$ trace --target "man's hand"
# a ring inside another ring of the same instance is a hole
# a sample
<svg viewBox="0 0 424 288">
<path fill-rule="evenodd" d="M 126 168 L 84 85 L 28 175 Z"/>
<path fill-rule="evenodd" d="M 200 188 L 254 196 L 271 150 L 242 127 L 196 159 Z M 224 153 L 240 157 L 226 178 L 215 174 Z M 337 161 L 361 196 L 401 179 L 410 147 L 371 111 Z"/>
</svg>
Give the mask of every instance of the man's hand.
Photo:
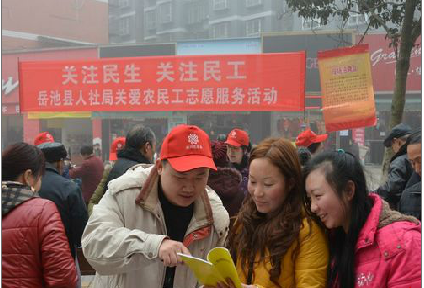
<svg viewBox="0 0 424 288">
<path fill-rule="evenodd" d="M 177 257 L 177 253 L 181 253 L 189 255 L 191 255 L 187 247 L 184 246 L 182 242 L 175 241 L 168 239 L 164 239 L 161 244 L 160 248 L 159 249 L 159 257 L 163 262 L 165 266 L 169 267 L 173 267 L 181 263 L 182 263 L 182 259 L 178 256 Z"/>
</svg>

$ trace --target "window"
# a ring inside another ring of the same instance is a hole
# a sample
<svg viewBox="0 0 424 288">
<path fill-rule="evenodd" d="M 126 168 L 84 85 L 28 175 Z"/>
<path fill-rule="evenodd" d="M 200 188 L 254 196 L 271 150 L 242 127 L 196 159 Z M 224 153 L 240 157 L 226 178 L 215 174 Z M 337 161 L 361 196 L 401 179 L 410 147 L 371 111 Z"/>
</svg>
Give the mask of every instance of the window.
<svg viewBox="0 0 424 288">
<path fill-rule="evenodd" d="M 368 20 L 368 15 L 364 13 L 360 14 L 361 13 L 349 12 L 348 25 L 349 26 L 354 26 L 362 24 L 365 24 Z M 359 11 L 357 3 L 356 2 L 352 8 L 352 11 Z"/>
<path fill-rule="evenodd" d="M 305 19 L 303 16 L 302 19 L 302 30 L 313 30 L 321 27 L 320 19 L 315 18 L 313 19 Z"/>
<path fill-rule="evenodd" d="M 188 24 L 198 23 L 199 22 L 203 21 L 206 17 L 206 10 L 204 5 L 201 4 L 203 3 L 191 3 L 189 7 L 188 20 Z"/>
<path fill-rule="evenodd" d="M 145 14 L 146 23 L 145 24 L 147 29 L 150 30 L 155 29 L 156 23 L 156 11 L 154 10 L 150 10 L 152 11 L 147 11 Z"/>
<path fill-rule="evenodd" d="M 248 21 L 246 21 L 246 36 L 259 36 L 262 31 L 262 18 L 258 18 L 260 19 L 255 19 Z"/>
<path fill-rule="evenodd" d="M 120 8 L 124 8 L 130 6 L 129 0 L 119 0 L 119 6 Z"/>
<path fill-rule="evenodd" d="M 119 35 L 121 36 L 129 34 L 130 30 L 130 17 L 126 17 L 119 20 Z"/>
<path fill-rule="evenodd" d="M 229 22 L 223 22 L 221 23 L 215 24 L 212 28 L 212 38 L 227 38 L 229 34 Z"/>
<path fill-rule="evenodd" d="M 262 0 L 246 0 L 246 7 L 251 7 L 255 6 L 260 5 L 262 4 Z"/>
<path fill-rule="evenodd" d="M 163 4 L 159 6 L 159 10 L 160 20 L 161 23 L 167 23 L 172 22 L 172 3 L 170 2 L 166 2 L 168 3 L 163 3 Z"/>
<path fill-rule="evenodd" d="M 227 0 L 213 0 L 213 10 L 223 10 L 227 8 Z"/>
</svg>

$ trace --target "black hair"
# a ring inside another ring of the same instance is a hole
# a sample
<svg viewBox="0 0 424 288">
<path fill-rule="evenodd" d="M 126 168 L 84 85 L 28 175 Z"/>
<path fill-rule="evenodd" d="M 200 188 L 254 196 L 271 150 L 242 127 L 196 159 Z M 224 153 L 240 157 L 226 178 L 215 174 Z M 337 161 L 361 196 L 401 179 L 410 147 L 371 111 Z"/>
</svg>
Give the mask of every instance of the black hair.
<svg viewBox="0 0 424 288">
<path fill-rule="evenodd" d="M 9 146 L 3 151 L 2 156 L 2 181 L 14 181 L 22 174 L 29 169 L 32 171 L 33 175 L 36 179 L 44 174 L 45 166 L 45 159 L 43 153 L 38 147 L 21 142 Z"/>
<path fill-rule="evenodd" d="M 315 154 L 317 150 L 321 144 L 321 142 L 317 142 L 319 143 L 313 143 L 306 148 L 311 152 L 311 154 Z"/>
<path fill-rule="evenodd" d="M 83 145 L 82 147 L 81 145 L 80 154 L 83 155 L 84 155 L 84 156 L 93 154 L 93 146 L 91 145 Z"/>
<path fill-rule="evenodd" d="M 151 128 L 144 126 L 140 124 L 136 124 L 138 125 L 133 126 L 130 130 L 126 136 L 125 146 L 124 149 L 134 149 L 139 150 L 147 143 L 151 144 L 152 146 L 155 141 L 156 141 L 156 137 L 154 133 L 151 129 Z"/>
<path fill-rule="evenodd" d="M 355 281 L 355 249 L 360 232 L 366 221 L 369 215 L 373 205 L 373 201 L 369 196 L 364 170 L 359 160 L 351 154 L 343 152 L 322 152 L 310 160 L 306 165 L 304 169 L 304 179 L 306 179 L 313 170 L 321 169 L 328 183 L 334 190 L 339 199 L 343 199 L 343 195 L 346 191 L 349 180 L 353 182 L 355 187 L 354 194 L 350 204 L 350 218 L 347 235 L 342 226 L 331 231 L 330 236 L 330 257 L 328 267 L 327 279 L 328 283 L 327 287 L 334 287 L 353 288 Z M 306 204 L 310 206 L 310 200 L 305 197 Z"/>
<path fill-rule="evenodd" d="M 297 150 L 298 155 L 300 160 L 300 163 L 302 167 L 306 165 L 306 164 L 312 156 L 310 150 L 304 147 L 299 147 Z"/>
<path fill-rule="evenodd" d="M 418 129 L 418 130 L 409 135 L 407 139 L 406 144 L 407 145 L 421 144 L 421 129 Z"/>
<path fill-rule="evenodd" d="M 248 145 L 244 145 L 240 146 L 242 149 L 243 156 L 242 157 L 240 164 L 236 163 L 230 163 L 232 167 L 233 167 L 240 171 L 248 167 L 248 163 L 250 155 L 250 153 L 252 150 L 252 145 L 249 141 Z"/>
</svg>

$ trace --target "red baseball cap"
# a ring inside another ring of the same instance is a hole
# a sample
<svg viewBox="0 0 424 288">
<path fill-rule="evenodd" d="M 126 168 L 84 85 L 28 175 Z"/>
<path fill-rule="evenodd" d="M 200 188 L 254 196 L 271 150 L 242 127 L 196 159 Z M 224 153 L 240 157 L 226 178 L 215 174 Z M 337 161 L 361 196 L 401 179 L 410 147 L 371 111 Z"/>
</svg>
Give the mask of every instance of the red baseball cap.
<svg viewBox="0 0 424 288">
<path fill-rule="evenodd" d="M 125 137 L 118 137 L 114 139 L 111 146 L 111 150 L 109 155 L 109 159 L 110 161 L 114 161 L 118 159 L 117 156 L 117 151 L 118 151 L 124 148 L 125 142 Z"/>
<path fill-rule="evenodd" d="M 316 134 L 309 129 L 306 130 L 298 135 L 295 142 L 296 146 L 302 146 L 307 147 L 314 143 L 319 143 L 325 141 L 328 137 L 328 135 L 326 134 Z"/>
<path fill-rule="evenodd" d="M 192 169 L 205 167 L 216 170 L 216 167 L 213 160 L 211 150 L 211 146 L 208 135 L 198 127 L 193 125 L 187 125 L 183 124 L 175 127 L 171 131 L 164 139 L 161 147 L 160 160 L 166 160 L 171 164 L 172 168 L 180 172 L 184 172 Z"/>
<path fill-rule="evenodd" d="M 225 143 L 229 145 L 234 146 L 240 147 L 241 146 L 245 146 L 249 145 L 249 138 L 248 133 L 240 129 L 233 129 L 228 135 L 226 140 Z"/>
<path fill-rule="evenodd" d="M 34 145 L 37 146 L 44 143 L 54 143 L 55 141 L 53 137 L 50 133 L 46 132 L 41 132 L 43 133 L 38 134 L 34 140 Z"/>
</svg>

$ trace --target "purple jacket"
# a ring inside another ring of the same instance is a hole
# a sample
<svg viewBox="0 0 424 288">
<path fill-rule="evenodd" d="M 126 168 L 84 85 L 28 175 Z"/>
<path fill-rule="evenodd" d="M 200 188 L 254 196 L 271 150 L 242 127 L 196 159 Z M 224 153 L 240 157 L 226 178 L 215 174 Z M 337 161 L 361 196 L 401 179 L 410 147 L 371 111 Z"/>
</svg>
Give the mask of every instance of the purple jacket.
<svg viewBox="0 0 424 288">
<path fill-rule="evenodd" d="M 369 194 L 374 201 L 374 205 L 366 222 L 359 235 L 356 247 L 356 275 L 357 279 L 355 287 L 372 287 L 408 288 L 421 287 L 421 224 L 414 218 L 396 212 L 389 209 L 389 205 L 381 200 L 379 196 L 375 194 Z"/>
<path fill-rule="evenodd" d="M 233 168 L 225 168 L 217 167 L 217 170 L 215 171 L 211 169 L 209 175 L 208 184 L 218 195 L 223 203 L 224 206 L 231 217 L 236 216 L 239 211 L 245 196 L 244 192 L 241 190 L 240 186 L 242 179 L 242 177 L 239 171 Z"/>
</svg>

